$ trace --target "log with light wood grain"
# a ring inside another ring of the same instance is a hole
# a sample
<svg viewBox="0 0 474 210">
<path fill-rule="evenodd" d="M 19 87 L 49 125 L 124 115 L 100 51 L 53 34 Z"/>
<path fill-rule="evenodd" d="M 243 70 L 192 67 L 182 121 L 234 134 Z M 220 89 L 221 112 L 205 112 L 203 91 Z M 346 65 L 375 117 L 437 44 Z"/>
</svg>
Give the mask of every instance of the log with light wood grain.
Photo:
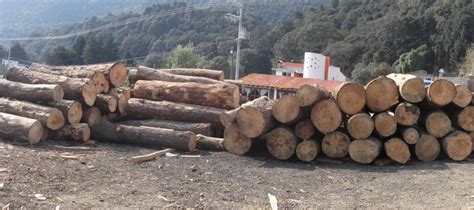
<svg viewBox="0 0 474 210">
<path fill-rule="evenodd" d="M 395 112 L 395 119 L 397 123 L 403 126 L 411 126 L 415 125 L 418 121 L 420 116 L 420 109 L 416 105 L 409 103 L 401 103 L 396 107 Z"/>
<path fill-rule="evenodd" d="M 407 144 L 402 140 L 398 138 L 392 138 L 390 139 L 384 143 L 384 146 L 385 152 L 389 158 L 401 164 L 405 164 L 410 160 L 411 156 L 410 150 Z"/>
<path fill-rule="evenodd" d="M 118 122 L 120 124 L 132 126 L 140 126 L 155 127 L 175 130 L 178 131 L 188 131 L 192 132 L 196 134 L 200 134 L 206 136 L 214 136 L 214 129 L 212 125 L 208 123 L 198 123 L 180 122 L 163 120 L 151 119 L 149 120 L 133 120 Z"/>
<path fill-rule="evenodd" d="M 224 127 L 229 127 L 236 119 L 237 114 L 241 107 L 244 106 L 249 106 L 254 103 L 258 103 L 270 100 L 267 96 L 262 96 L 252 101 L 249 101 L 243 104 L 239 107 L 235 109 L 223 112 L 220 115 L 220 121 Z"/>
<path fill-rule="evenodd" d="M 64 92 L 63 88 L 59 85 L 49 84 L 28 84 L 16 82 L 9 81 L 4 79 L 0 79 L 0 97 L 5 97 L 14 98 L 20 100 L 28 101 L 36 103 L 39 102 L 56 102 L 62 100 L 64 96 Z"/>
<path fill-rule="evenodd" d="M 7 140 L 17 140 L 29 142 L 31 144 L 35 144 L 39 142 L 43 136 L 43 126 L 38 120 L 0 112 L 0 138 Z"/>
<path fill-rule="evenodd" d="M 272 113 L 272 109 L 276 101 L 266 98 L 263 100 L 257 100 L 247 103 L 238 110 L 236 118 L 237 124 L 240 130 L 241 134 L 249 138 L 255 138 L 266 133 L 277 126 L 277 122 L 274 118 Z"/>
<path fill-rule="evenodd" d="M 211 137 L 199 134 L 197 134 L 197 148 L 201 150 L 216 151 L 225 151 L 223 144 L 224 139 L 223 138 L 219 138 Z"/>
<path fill-rule="evenodd" d="M 312 120 L 302 120 L 304 121 L 300 121 L 295 127 L 295 133 L 299 139 L 309 139 L 315 135 L 316 130 L 313 125 L 311 121 Z"/>
<path fill-rule="evenodd" d="M 371 81 L 365 86 L 366 92 L 366 102 L 367 106 L 371 111 L 375 113 L 382 112 L 388 110 L 392 107 L 398 103 L 399 97 L 399 93 L 398 88 L 396 84 L 393 80 L 383 76 L 381 76 Z"/>
<path fill-rule="evenodd" d="M 311 139 L 309 139 L 301 142 L 297 145 L 296 150 L 296 155 L 299 160 L 306 162 L 310 162 L 317 158 L 320 152 L 321 148 L 320 143 L 315 140 Z"/>
<path fill-rule="evenodd" d="M 349 115 L 353 115 L 358 113 L 362 111 L 366 104 L 366 95 L 364 87 L 358 83 L 343 83 L 333 91 L 333 95 L 341 111 Z"/>
<path fill-rule="evenodd" d="M 265 136 L 267 148 L 273 157 L 280 160 L 286 160 L 290 158 L 295 154 L 297 145 L 298 145 L 299 141 L 293 130 L 289 127 L 279 127 L 266 134 Z"/>
<path fill-rule="evenodd" d="M 360 113 L 350 117 L 347 121 L 345 126 L 348 132 L 353 138 L 358 139 L 364 139 L 370 137 L 373 132 L 375 127 L 374 122 L 368 113 Z"/>
<path fill-rule="evenodd" d="M 126 108 L 128 104 L 128 101 L 131 97 L 131 90 L 127 88 L 123 88 L 112 88 L 110 91 L 109 95 L 112 95 L 116 98 L 117 102 L 117 110 L 120 114 L 125 115 L 126 113 Z"/>
<path fill-rule="evenodd" d="M 102 121 L 90 127 L 91 129 L 91 137 L 96 140 L 102 141 L 106 141 L 125 144 L 131 144 L 143 146 L 160 147 L 173 148 L 184 151 L 194 151 L 196 147 L 196 143 L 197 139 L 196 135 L 190 132 L 180 131 L 176 131 L 169 129 L 156 128 L 141 126 L 139 127 L 114 124 L 106 121 Z"/>
<path fill-rule="evenodd" d="M 88 124 L 82 123 L 78 123 L 80 124 L 68 125 L 67 125 L 58 130 L 54 131 L 51 131 L 49 137 L 53 140 L 69 140 L 81 142 L 84 142 L 90 139 L 91 132 L 89 127 Z"/>
<path fill-rule="evenodd" d="M 417 128 L 415 127 L 405 127 L 401 126 L 398 130 L 400 135 L 407 144 L 411 145 L 415 145 L 418 141 L 420 137 L 420 134 Z"/>
<path fill-rule="evenodd" d="M 203 77 L 189 76 L 175 74 L 169 73 L 168 72 L 157 69 L 150 68 L 143 66 L 139 66 L 137 72 L 137 81 L 140 80 L 155 80 L 171 82 L 190 82 L 206 84 L 221 84 L 225 83 L 219 80 L 216 80 Z"/>
<path fill-rule="evenodd" d="M 440 145 L 438 140 L 433 136 L 423 132 L 420 132 L 421 135 L 415 146 L 415 154 L 418 160 L 425 162 L 433 161 L 437 159 L 440 153 Z"/>
<path fill-rule="evenodd" d="M 64 94 L 64 98 L 70 100 L 75 100 L 82 101 L 91 107 L 93 105 L 96 99 L 97 92 L 93 81 L 88 80 L 90 79 L 76 78 L 71 78 L 57 75 L 53 75 L 44 73 L 31 71 L 25 68 L 14 67 L 9 69 L 5 75 L 5 79 L 12 81 L 25 83 L 32 84 L 59 84 L 63 88 Z"/>
<path fill-rule="evenodd" d="M 28 102 L 4 98 L 0 98 L 0 112 L 12 114 L 20 116 L 39 120 L 44 126 L 53 130 L 56 130 L 64 126 L 65 120 L 62 112 L 55 108 L 48 107 Z"/>
<path fill-rule="evenodd" d="M 76 124 L 80 122 L 83 115 L 83 111 L 81 103 L 77 102 L 78 101 L 66 100 L 60 100 L 62 101 L 46 103 L 48 104 L 46 105 L 56 108 L 62 112 L 65 119 L 67 123 L 72 124 L 70 125 Z"/>
<path fill-rule="evenodd" d="M 359 139 L 352 142 L 351 143 L 349 147 L 349 154 L 352 160 L 359 163 L 364 164 L 369 164 L 373 162 L 380 154 L 382 150 L 382 142 L 378 139 L 371 137 L 372 138 L 364 139 Z"/>
<path fill-rule="evenodd" d="M 442 145 L 443 151 L 447 154 L 450 159 L 457 161 L 461 161 L 467 158 L 472 152 L 472 142 L 470 134 L 460 131 L 454 131 L 442 139 Z"/>
<path fill-rule="evenodd" d="M 244 136 L 245 135 L 242 135 L 236 122 L 234 121 L 231 125 L 225 128 L 224 133 L 224 139 L 223 144 L 226 150 L 229 152 L 233 154 L 242 155 L 246 153 L 250 150 L 252 143 L 252 139 Z"/>
<path fill-rule="evenodd" d="M 112 87 L 121 87 L 125 82 L 127 78 L 127 73 L 125 65 L 120 63 L 108 63 L 104 64 L 96 64 L 84 65 L 68 66 L 64 66 L 58 67 L 65 70 L 70 71 L 83 71 L 83 70 L 102 73 L 105 77 L 110 83 Z"/>
<path fill-rule="evenodd" d="M 224 72 L 219 70 L 201 69 L 181 68 L 174 68 L 172 69 L 159 69 L 159 70 L 174 74 L 181 75 L 192 76 L 199 77 L 203 77 L 221 81 L 225 80 L 224 79 Z"/>
<path fill-rule="evenodd" d="M 135 98 L 140 98 L 157 101 L 169 101 L 199 105 L 207 106 L 226 109 L 233 109 L 239 107 L 240 93 L 237 86 L 229 84 L 207 84 L 188 82 L 183 82 L 179 83 L 175 82 L 151 81 L 140 80 L 136 82 L 131 96 Z"/>
<path fill-rule="evenodd" d="M 398 87 L 399 93 L 401 97 L 401 98 L 410 103 L 418 103 L 424 100 L 426 96 L 426 92 L 424 82 L 423 80 L 414 75 L 406 74 L 395 74 L 393 73 L 386 76 L 391 79 L 395 82 Z"/>
<path fill-rule="evenodd" d="M 457 91 L 455 85 L 451 82 L 447 80 L 443 79 L 439 79 L 434 81 L 428 86 L 427 90 L 427 94 L 426 101 L 431 105 L 437 107 L 441 107 L 445 106 L 449 104 L 453 101 L 457 94 Z"/>
<path fill-rule="evenodd" d="M 330 97 L 330 93 L 328 91 L 321 87 L 313 85 L 305 84 L 298 89 L 296 93 L 296 97 L 297 97 L 299 101 L 299 105 L 302 107 L 310 107 L 316 103 L 323 100 L 327 99 Z"/>
<path fill-rule="evenodd" d="M 424 124 L 427 132 L 431 135 L 437 138 L 440 138 L 446 136 L 452 129 L 452 123 L 450 119 L 444 111 L 438 110 L 427 114 L 423 119 Z"/>
<path fill-rule="evenodd" d="M 456 95 L 452 102 L 453 104 L 454 105 L 460 108 L 464 108 L 470 105 L 472 101 L 473 98 L 472 97 L 471 91 L 469 89 L 466 85 L 458 85 L 460 84 L 456 85 Z"/>
<path fill-rule="evenodd" d="M 91 126 L 101 121 L 102 117 L 102 114 L 100 109 L 96 107 L 85 107 L 83 110 L 83 114 L 81 119 L 81 123 L 85 123 Z"/>
<path fill-rule="evenodd" d="M 449 110 L 448 113 L 453 124 L 464 130 L 468 132 L 470 132 L 474 131 L 474 106 L 468 106 L 468 107 L 461 109 Z"/>
<path fill-rule="evenodd" d="M 300 121 L 303 116 L 303 110 L 300 108 L 298 98 L 295 96 L 290 95 L 286 95 L 281 98 L 277 100 L 272 109 L 273 117 L 274 115 L 275 119 L 281 123 L 286 124 L 293 124 L 299 121 Z"/>
<path fill-rule="evenodd" d="M 118 102 L 116 97 L 109 95 L 102 94 L 98 94 L 94 105 L 104 112 L 112 113 L 116 111 L 118 106 Z"/>
<path fill-rule="evenodd" d="M 373 116 L 374 126 L 375 124 L 375 130 L 378 135 L 382 137 L 389 137 L 395 134 L 397 130 L 397 123 L 394 116 L 394 113 L 390 112 L 382 112 Z"/>
<path fill-rule="evenodd" d="M 312 122 L 316 129 L 323 133 L 323 134 L 327 134 L 336 130 L 341 125 L 342 121 L 342 114 L 336 102 L 330 99 L 326 99 L 318 102 L 314 105 L 311 111 L 311 118 Z"/>
<path fill-rule="evenodd" d="M 351 142 L 349 136 L 347 135 L 343 132 L 339 131 L 335 131 L 324 136 L 324 137 L 322 141 L 322 152 L 327 156 L 331 158 L 336 158 L 336 159 L 345 157 L 348 154 L 349 150 L 349 146 Z"/>
</svg>

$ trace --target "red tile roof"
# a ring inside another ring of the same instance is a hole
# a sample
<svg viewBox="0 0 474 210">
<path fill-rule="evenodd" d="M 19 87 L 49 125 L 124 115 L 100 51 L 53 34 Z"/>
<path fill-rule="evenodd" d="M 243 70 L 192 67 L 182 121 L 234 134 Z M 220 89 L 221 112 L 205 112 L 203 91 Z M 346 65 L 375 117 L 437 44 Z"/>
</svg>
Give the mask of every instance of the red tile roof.
<svg viewBox="0 0 474 210">
<path fill-rule="evenodd" d="M 299 89 L 302 85 L 307 84 L 317 85 L 325 88 L 330 91 L 333 90 L 343 83 L 345 82 L 340 81 L 328 80 L 310 79 L 311 78 L 290 77 L 280 76 L 276 75 L 260 74 L 253 73 L 246 76 L 241 79 L 246 86 L 252 86 L 266 88 L 286 89 L 295 90 Z"/>
<path fill-rule="evenodd" d="M 280 64 L 282 65 L 280 66 L 285 67 L 303 67 L 305 66 L 301 63 L 294 63 L 288 62 L 284 62 Z"/>
</svg>

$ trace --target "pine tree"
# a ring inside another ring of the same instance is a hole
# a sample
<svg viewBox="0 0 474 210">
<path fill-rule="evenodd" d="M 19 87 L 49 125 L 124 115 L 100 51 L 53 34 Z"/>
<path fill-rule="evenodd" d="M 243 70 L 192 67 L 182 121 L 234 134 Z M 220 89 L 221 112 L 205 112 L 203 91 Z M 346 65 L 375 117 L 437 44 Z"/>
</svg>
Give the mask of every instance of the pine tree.
<svg viewBox="0 0 474 210">
<path fill-rule="evenodd" d="M 84 63 L 82 57 L 86 43 L 86 38 L 85 40 L 84 36 L 81 36 L 77 37 L 73 45 L 73 47 L 72 49 L 76 52 L 77 58 L 79 62 L 77 63 L 82 64 Z"/>
<path fill-rule="evenodd" d="M 109 34 L 102 43 L 103 43 L 102 47 L 101 60 L 103 62 L 115 61 L 115 60 L 119 59 L 119 49 L 113 38 L 112 34 Z"/>
<path fill-rule="evenodd" d="M 63 46 L 59 46 L 54 49 L 52 53 L 47 55 L 46 62 L 51 65 L 69 65 L 78 64 L 77 55 L 75 51 L 69 48 L 67 48 Z"/>
<path fill-rule="evenodd" d="M 95 34 L 90 34 L 87 38 L 86 43 L 82 56 L 82 58 L 85 64 L 89 64 L 100 63 L 101 61 L 102 46 L 100 42 L 96 39 Z"/>
<path fill-rule="evenodd" d="M 11 50 L 11 57 L 14 59 L 25 60 L 25 61 L 29 60 L 29 56 L 28 56 L 26 51 L 25 50 L 17 41 L 12 47 Z"/>
</svg>

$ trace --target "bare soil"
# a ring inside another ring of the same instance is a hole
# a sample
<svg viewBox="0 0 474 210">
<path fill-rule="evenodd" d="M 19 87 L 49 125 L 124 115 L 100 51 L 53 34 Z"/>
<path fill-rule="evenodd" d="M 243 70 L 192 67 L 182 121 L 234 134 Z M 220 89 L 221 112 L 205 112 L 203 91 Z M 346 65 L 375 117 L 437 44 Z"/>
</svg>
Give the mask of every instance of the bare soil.
<svg viewBox="0 0 474 210">
<path fill-rule="evenodd" d="M 362 208 L 469 208 L 474 208 L 474 163 L 472 159 L 459 163 L 444 160 L 427 163 L 412 161 L 407 165 L 365 166 L 346 161 L 337 162 L 325 161 L 317 161 L 313 163 L 303 163 L 295 161 L 278 161 L 271 158 L 266 154 L 252 154 L 248 156 L 237 156 L 222 152 L 209 152 L 199 151 L 193 154 L 201 157 L 160 157 L 153 161 L 139 164 L 134 164 L 129 161 L 132 156 L 149 153 L 155 150 L 131 146 L 101 143 L 89 151 L 75 151 L 54 148 L 59 144 L 70 144 L 63 142 L 44 142 L 37 146 L 31 146 L 0 140 L 0 208 L 9 204 L 11 208 L 45 208 L 136 207 L 261 207 L 270 208 L 268 193 L 277 197 L 279 207 Z M 60 154 L 78 156 L 78 160 L 64 160 Z M 34 194 L 42 194 L 46 199 L 38 199 Z M 176 153 L 182 155 L 190 154 Z"/>
</svg>

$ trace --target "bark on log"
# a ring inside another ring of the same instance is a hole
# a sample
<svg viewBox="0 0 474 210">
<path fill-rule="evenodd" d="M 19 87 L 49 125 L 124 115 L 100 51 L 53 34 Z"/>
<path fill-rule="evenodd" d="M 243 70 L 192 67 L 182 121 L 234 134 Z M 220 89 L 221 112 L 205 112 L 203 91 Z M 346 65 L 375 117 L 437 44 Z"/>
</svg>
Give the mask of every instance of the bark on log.
<svg viewBox="0 0 474 210">
<path fill-rule="evenodd" d="M 39 142 L 43 136 L 43 127 L 41 123 L 37 120 L 19 116 L 9 114 L 0 112 L 0 138 L 7 140 L 17 140 L 29 142 L 31 144 L 35 144 Z"/>
<path fill-rule="evenodd" d="M 69 140 L 81 142 L 84 142 L 90 139 L 91 133 L 90 129 L 88 125 L 84 123 L 79 123 L 81 124 L 67 125 L 60 129 L 55 131 L 50 132 L 50 138 L 53 140 Z"/>
<path fill-rule="evenodd" d="M 95 64 L 87 65 L 69 66 L 59 67 L 69 71 L 81 71 L 85 70 L 95 72 L 99 72 L 103 74 L 113 87 L 121 87 L 125 82 L 127 78 L 127 73 L 125 65 L 120 63 L 109 63 L 105 64 Z"/>
<path fill-rule="evenodd" d="M 233 109 L 239 107 L 240 94 L 238 89 L 235 85 L 225 84 L 205 84 L 188 82 L 190 83 L 181 83 L 157 81 L 150 81 L 139 80 L 135 84 L 132 97 L 158 101 L 169 101 L 193 104 L 226 109 Z"/>
<path fill-rule="evenodd" d="M 359 139 L 352 142 L 351 143 L 349 147 L 349 154 L 352 160 L 359 163 L 364 164 L 369 164 L 373 162 L 380 154 L 382 149 L 382 145 L 381 141 L 375 138 L 371 138 L 367 139 Z"/>
<path fill-rule="evenodd" d="M 410 160 L 411 156 L 410 150 L 407 144 L 402 140 L 398 138 L 393 138 L 384 143 L 385 152 L 389 158 L 401 164 L 405 164 Z"/>
<path fill-rule="evenodd" d="M 269 133 L 265 136 L 267 148 L 273 157 L 280 160 L 286 160 L 290 158 L 295 154 L 297 145 L 298 145 L 299 141 L 297 137 L 294 133 L 293 129 L 286 127 L 278 127 Z"/>
<path fill-rule="evenodd" d="M 473 98 L 472 97 L 471 91 L 469 89 L 466 85 L 456 85 L 456 95 L 452 102 L 454 105 L 460 108 L 464 108 L 471 104 Z"/>
<path fill-rule="evenodd" d="M 310 162 L 317 158 L 318 154 L 319 155 L 321 148 L 320 144 L 316 140 L 310 139 L 303 141 L 298 144 L 296 150 L 296 155 L 299 160 L 306 162 Z"/>
<path fill-rule="evenodd" d="M 2 79 L 0 81 L 0 97 L 5 97 L 14 98 L 20 100 L 28 101 L 36 103 L 39 102 L 47 103 L 48 102 L 56 102 L 62 100 L 64 96 L 64 92 L 63 88 L 59 85 L 47 84 L 27 84 L 16 82 L 9 81 Z"/>
<path fill-rule="evenodd" d="M 300 121 L 303 115 L 303 110 L 300 108 L 298 99 L 296 96 L 286 95 L 281 98 L 277 100 L 272 109 L 273 115 L 277 121 L 287 125 L 296 123 L 296 122 Z"/>
<path fill-rule="evenodd" d="M 241 107 L 244 106 L 251 106 L 251 104 L 256 103 L 262 103 L 266 101 L 270 100 L 267 96 L 263 96 L 251 101 L 247 102 L 241 105 L 242 106 L 235 109 L 223 112 L 220 115 L 220 121 L 224 127 L 228 127 L 236 120 L 237 114 Z"/>
<path fill-rule="evenodd" d="M 193 123 L 181 122 L 161 120 L 152 119 L 150 120 L 139 120 L 123 121 L 118 123 L 120 124 L 132 126 L 140 126 L 155 127 L 175 130 L 178 131 L 187 131 L 192 132 L 196 134 L 200 134 L 206 136 L 214 136 L 214 130 L 211 124 L 207 123 Z"/>
<path fill-rule="evenodd" d="M 425 117 L 424 122 L 426 130 L 429 134 L 437 138 L 440 138 L 446 136 L 452 129 L 452 125 L 451 121 L 448 116 L 445 112 L 438 110 L 440 111 L 435 111 L 430 113 Z"/>
<path fill-rule="evenodd" d="M 373 117 L 375 128 L 375 129 L 378 135 L 382 137 L 389 137 L 395 134 L 397 130 L 397 123 L 395 119 L 394 114 L 390 112 L 382 112 L 377 114 Z"/>
<path fill-rule="evenodd" d="M 137 81 L 138 81 L 137 77 L 138 69 L 136 68 L 127 68 L 128 72 L 128 77 L 129 83 L 133 88 L 133 86 L 136 82 Z"/>
<path fill-rule="evenodd" d="M 337 88 L 333 91 L 333 95 L 341 111 L 349 115 L 353 115 L 358 113 L 362 111 L 365 107 L 366 103 L 366 95 L 364 87 L 358 83 L 344 83 Z"/>
<path fill-rule="evenodd" d="M 458 131 L 454 131 L 442 139 L 442 143 L 443 151 L 447 154 L 450 159 L 457 161 L 461 161 L 467 158 L 472 152 L 472 142 L 470 134 L 464 132 Z"/>
<path fill-rule="evenodd" d="M 370 137 L 374 130 L 374 122 L 370 116 L 366 113 L 360 113 L 355 115 L 354 115 L 349 118 L 346 123 L 346 127 L 348 132 L 353 138 L 358 139 L 365 139 L 369 137 Z"/>
<path fill-rule="evenodd" d="M 421 133 L 421 135 L 418 141 L 415 146 L 415 154 L 417 158 L 421 161 L 426 162 L 433 161 L 437 159 L 440 153 L 440 145 L 437 139 L 433 136 L 425 133 Z"/>
<path fill-rule="evenodd" d="M 418 142 L 420 138 L 420 134 L 417 128 L 415 127 L 400 127 L 399 130 L 401 132 L 399 132 L 403 139 L 407 144 L 414 145 Z"/>
<path fill-rule="evenodd" d="M 420 116 L 420 109 L 416 105 L 409 103 L 401 103 L 396 107 L 395 112 L 395 118 L 398 124 L 405 126 L 411 126 L 415 125 L 418 121 Z"/>
<path fill-rule="evenodd" d="M 335 132 L 330 133 L 325 136 L 322 141 L 322 150 L 325 155 L 331 158 L 339 159 L 344 157 L 348 154 L 349 150 L 349 146 L 351 142 L 349 136 L 344 133 L 339 131 L 335 131 Z"/>
<path fill-rule="evenodd" d="M 207 78 L 204 77 L 190 76 L 181 75 L 169 73 L 168 72 L 157 69 L 149 68 L 144 66 L 140 66 L 138 67 L 137 76 L 137 80 L 155 80 L 171 82 L 190 82 L 206 84 L 224 84 L 233 85 L 229 83 L 225 83 L 221 81 Z"/>
<path fill-rule="evenodd" d="M 382 112 L 387 110 L 398 103 L 399 94 L 398 89 L 396 84 L 393 80 L 383 76 L 381 76 L 369 82 L 365 87 L 366 91 L 366 99 L 367 107 L 372 111 L 376 113 Z"/>
<path fill-rule="evenodd" d="M 94 105 L 104 112 L 112 113 L 116 111 L 118 106 L 118 103 L 117 98 L 114 97 L 114 96 L 102 94 L 98 94 Z"/>
<path fill-rule="evenodd" d="M 43 126 L 42 125 L 43 131 L 43 135 L 42 133 L 41 141 L 45 141 L 48 140 L 50 131 L 49 129 Z"/>
<path fill-rule="evenodd" d="M 75 78 L 70 78 L 62 76 L 48 74 L 37 72 L 27 70 L 29 69 L 21 68 L 14 67 L 9 69 L 5 75 L 6 79 L 12 81 L 33 84 L 59 84 L 63 88 L 64 92 L 64 98 L 69 100 L 73 100 L 84 101 L 87 105 L 92 106 L 95 101 L 97 93 L 93 82 L 87 79 Z"/>
<path fill-rule="evenodd" d="M 44 126 L 53 130 L 56 130 L 64 126 L 65 122 L 64 116 L 63 116 L 62 112 L 55 108 L 48 107 L 36 104 L 29 102 L 20 101 L 7 99 L 8 98 L 0 98 L 0 112 L 7 113 L 20 116 L 39 120 Z"/>
<path fill-rule="evenodd" d="M 396 74 L 393 73 L 386 76 L 391 79 L 395 82 L 398 87 L 399 93 L 402 98 L 406 101 L 410 103 L 417 103 L 421 102 L 425 99 L 426 95 L 425 85 L 423 80 L 414 75 L 406 74 Z"/>
<path fill-rule="evenodd" d="M 302 107 L 309 107 L 320 101 L 327 99 L 329 99 L 330 95 L 330 93 L 322 87 L 307 84 L 302 86 L 297 90 L 296 95 L 299 101 L 299 105 Z"/>
<path fill-rule="evenodd" d="M 276 101 L 266 98 L 263 100 L 256 100 L 248 103 L 240 108 L 237 113 L 236 120 L 241 133 L 243 135 L 249 138 L 255 138 L 266 133 L 277 126 L 277 123 L 273 116 L 272 112 L 272 108 Z"/>
<path fill-rule="evenodd" d="M 469 106 L 461 110 L 457 110 L 449 114 L 451 118 L 453 123 L 461 128 L 466 131 L 470 132 L 474 131 L 474 106 Z"/>
<path fill-rule="evenodd" d="M 52 102 L 48 103 L 48 107 L 49 106 L 56 108 L 62 112 L 66 122 L 72 125 L 79 123 L 80 123 L 81 119 L 83 115 L 83 111 L 81 103 L 77 102 L 78 101 L 66 100 L 62 100 L 58 102 Z"/>
<path fill-rule="evenodd" d="M 223 81 L 224 79 L 224 72 L 219 70 L 200 69 L 180 68 L 174 68 L 172 69 L 159 69 L 159 70 L 167 72 L 173 74 L 189 76 L 202 77 L 208 78 L 216 80 Z"/>
<path fill-rule="evenodd" d="M 143 146 L 160 147 L 173 148 L 184 151 L 194 151 L 196 147 L 196 143 L 197 139 L 196 135 L 190 132 L 176 131 L 170 129 L 166 129 L 147 127 L 143 126 L 139 127 L 122 125 L 117 125 L 106 121 L 102 121 L 92 126 L 91 127 L 91 137 L 97 140 L 128 144 L 134 144 Z"/>
<path fill-rule="evenodd" d="M 245 87 L 245 86 L 242 80 L 237 80 L 225 79 L 224 82 L 235 85 L 239 87 L 240 92 L 242 92 L 242 91 Z"/>
<path fill-rule="evenodd" d="M 246 153 L 250 150 L 252 143 L 252 139 L 248 138 L 241 134 L 236 122 L 232 122 L 231 126 L 226 127 L 224 131 L 224 140 L 223 144 L 226 150 L 231 153 L 233 154 L 242 155 Z"/>
<path fill-rule="evenodd" d="M 300 122 L 295 126 L 295 134 L 296 134 L 298 138 L 305 140 L 305 139 L 309 139 L 314 136 L 315 132 L 316 132 L 311 120 L 304 120 Z"/>
<path fill-rule="evenodd" d="M 100 109 L 96 107 L 86 107 L 83 111 L 83 115 L 81 121 L 81 123 L 85 123 L 91 126 L 100 122 L 102 118 L 102 114 Z"/>
<path fill-rule="evenodd" d="M 112 90 L 111 88 L 110 95 L 116 96 L 115 97 L 117 101 L 117 109 L 120 114 L 125 115 L 126 113 L 126 108 L 128 104 L 128 101 L 131 97 L 131 93 L 130 89 L 126 88 L 113 88 Z"/>
<path fill-rule="evenodd" d="M 222 138 L 218 138 L 206 136 L 199 134 L 197 134 L 197 148 L 202 150 L 215 151 L 225 151 L 223 144 L 224 139 Z"/>
<path fill-rule="evenodd" d="M 311 119 L 313 124 L 318 130 L 324 134 L 330 133 L 334 131 L 341 125 L 342 121 L 342 114 L 338 106 L 335 101 L 329 99 L 320 101 L 313 106 L 311 113 Z"/>
<path fill-rule="evenodd" d="M 426 99 L 429 104 L 432 105 L 436 107 L 441 107 L 445 106 L 449 104 L 453 101 L 457 94 L 456 88 L 454 84 L 451 82 L 447 80 L 443 79 L 439 79 L 437 80 L 436 80 L 428 86 L 427 91 L 427 95 Z"/>
</svg>

